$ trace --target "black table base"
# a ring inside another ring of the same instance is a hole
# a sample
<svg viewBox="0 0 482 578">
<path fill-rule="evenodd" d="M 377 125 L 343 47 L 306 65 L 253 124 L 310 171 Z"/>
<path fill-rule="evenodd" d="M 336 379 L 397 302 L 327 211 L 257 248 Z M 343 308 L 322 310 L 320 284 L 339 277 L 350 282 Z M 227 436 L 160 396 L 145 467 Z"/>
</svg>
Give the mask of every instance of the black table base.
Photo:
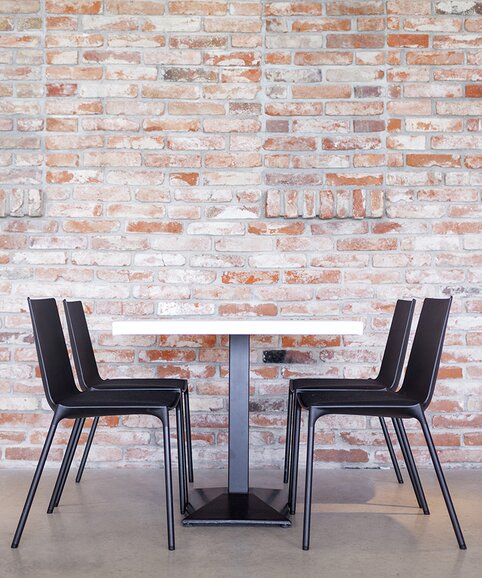
<svg viewBox="0 0 482 578">
<path fill-rule="evenodd" d="M 288 514 L 286 491 L 249 488 L 249 393 L 250 339 L 249 335 L 230 335 L 229 342 L 229 430 L 228 453 L 228 488 L 201 489 L 190 492 L 191 496 L 186 516 L 183 521 L 183 526 L 206 525 L 264 525 L 289 527 L 291 523 Z"/>
<path fill-rule="evenodd" d="M 183 526 L 210 525 L 216 526 L 247 525 L 262 525 L 288 527 L 292 525 L 288 515 L 288 510 L 285 491 L 257 488 L 251 488 L 249 493 L 229 493 L 225 487 L 190 491 L 192 495 L 188 509 L 188 514 L 183 521 Z"/>
</svg>

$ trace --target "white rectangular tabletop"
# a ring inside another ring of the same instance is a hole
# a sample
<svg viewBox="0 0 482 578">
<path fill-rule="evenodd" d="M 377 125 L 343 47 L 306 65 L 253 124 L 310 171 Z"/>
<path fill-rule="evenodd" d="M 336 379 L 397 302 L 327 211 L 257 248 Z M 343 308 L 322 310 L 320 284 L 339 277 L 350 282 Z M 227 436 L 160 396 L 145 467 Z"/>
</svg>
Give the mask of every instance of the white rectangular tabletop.
<svg viewBox="0 0 482 578">
<path fill-rule="evenodd" d="M 335 320 L 299 320 L 265 319 L 242 320 L 234 319 L 161 319 L 157 320 L 146 320 L 116 321 L 112 323 L 112 335 L 248 335 L 361 335 L 363 331 L 363 323 L 359 321 Z"/>
</svg>

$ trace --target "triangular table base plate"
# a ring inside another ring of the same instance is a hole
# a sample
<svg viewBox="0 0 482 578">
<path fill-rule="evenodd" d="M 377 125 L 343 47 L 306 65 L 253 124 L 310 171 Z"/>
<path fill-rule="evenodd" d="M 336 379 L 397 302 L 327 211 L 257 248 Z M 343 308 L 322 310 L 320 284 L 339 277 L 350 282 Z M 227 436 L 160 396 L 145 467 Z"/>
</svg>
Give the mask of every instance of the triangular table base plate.
<svg viewBox="0 0 482 578">
<path fill-rule="evenodd" d="M 211 501 L 190 513 L 183 521 L 183 526 L 206 525 L 273 525 L 285 527 L 291 526 L 291 522 L 288 517 L 271 506 L 252 492 L 245 494 L 229 493 L 225 492 L 215 498 Z"/>
</svg>

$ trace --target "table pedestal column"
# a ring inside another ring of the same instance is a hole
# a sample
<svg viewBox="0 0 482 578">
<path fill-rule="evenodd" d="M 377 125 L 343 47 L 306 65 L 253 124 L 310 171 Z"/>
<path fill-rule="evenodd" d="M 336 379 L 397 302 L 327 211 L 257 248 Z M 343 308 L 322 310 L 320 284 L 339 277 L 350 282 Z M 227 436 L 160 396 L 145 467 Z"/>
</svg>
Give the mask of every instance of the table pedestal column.
<svg viewBox="0 0 482 578">
<path fill-rule="evenodd" d="M 250 337 L 246 335 L 234 335 L 229 337 L 229 440 L 228 469 L 228 493 L 247 493 L 249 488 L 249 370 L 250 348 Z"/>
</svg>

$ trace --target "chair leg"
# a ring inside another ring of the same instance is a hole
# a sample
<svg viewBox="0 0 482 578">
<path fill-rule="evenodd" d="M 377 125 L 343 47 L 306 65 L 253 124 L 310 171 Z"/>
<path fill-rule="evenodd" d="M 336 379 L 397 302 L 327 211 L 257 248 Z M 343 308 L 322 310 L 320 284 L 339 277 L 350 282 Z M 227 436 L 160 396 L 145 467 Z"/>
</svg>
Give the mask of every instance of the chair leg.
<svg viewBox="0 0 482 578">
<path fill-rule="evenodd" d="M 428 448 L 445 502 L 452 524 L 457 540 L 460 549 L 465 550 L 466 546 L 462 532 L 448 488 L 440 463 L 434 443 L 424 414 L 423 413 L 419 419 Z"/>
<path fill-rule="evenodd" d="M 34 475 L 18 524 L 11 546 L 13 548 L 17 548 L 19 544 L 37 489 L 44 467 L 59 421 L 58 416 L 54 415 L 36 468 Z"/>
<path fill-rule="evenodd" d="M 68 461 L 68 457 L 72 451 L 72 447 L 74 443 L 76 435 L 80 422 L 80 417 L 74 421 L 68 443 L 65 449 L 59 472 L 56 481 L 48 506 L 47 513 L 51 514 L 55 507 L 55 500 L 58 493 L 60 482 L 63 477 L 64 472 Z"/>
<path fill-rule="evenodd" d="M 290 514 L 294 515 L 296 511 L 297 489 L 299 457 L 300 434 L 301 418 L 301 407 L 294 399 L 294 403 L 295 407 L 294 412 L 293 437 L 292 442 L 292 457 L 290 471 L 290 477 L 288 502 Z"/>
<path fill-rule="evenodd" d="M 414 461 L 410 446 L 402 420 L 399 418 L 394 418 L 393 423 L 408 472 L 417 501 L 419 506 L 423 511 L 425 515 L 431 514 L 430 513 L 427 502 L 423 490 L 416 466 Z"/>
<path fill-rule="evenodd" d="M 185 514 L 186 502 L 186 498 L 185 494 L 186 482 L 185 478 L 186 474 L 185 459 L 184 449 L 185 443 L 182 420 L 183 422 L 183 415 L 181 409 L 181 403 L 179 403 L 176 408 L 177 443 L 178 453 L 179 490 L 180 508 L 181 515 Z"/>
<path fill-rule="evenodd" d="M 60 499 L 70 468 L 85 420 L 85 418 L 78 418 L 73 425 L 69 441 L 65 450 L 61 466 L 48 507 L 47 512 L 49 514 L 53 513 L 54 508 L 58 506 Z"/>
<path fill-rule="evenodd" d="M 82 418 L 80 426 L 76 436 L 75 443 L 73 447 L 72 452 L 69 458 L 69 462 L 67 465 L 66 471 L 60 487 L 57 499 L 54 507 L 58 507 L 62 495 L 64 490 L 65 485 L 74 457 L 83 428 L 85 424 L 86 418 Z"/>
<path fill-rule="evenodd" d="M 415 496 L 417 499 L 418 507 L 422 509 L 422 502 L 414 476 L 412 467 L 413 459 L 412 460 L 408 457 L 407 448 L 404 438 L 401 431 L 401 419 L 392 418 L 393 427 L 394 427 L 400 449 L 402 453 L 405 464 Z"/>
<path fill-rule="evenodd" d="M 380 424 L 385 438 L 386 443 L 390 456 L 397 479 L 399 484 L 403 484 L 403 479 L 397 459 L 395 453 L 389 433 L 384 417 L 379 417 Z"/>
<path fill-rule="evenodd" d="M 173 498 L 172 481 L 171 451 L 170 450 L 170 437 L 169 418 L 166 410 L 163 420 L 162 418 L 163 428 L 164 460 L 165 480 L 166 505 L 168 540 L 168 546 L 169 550 L 175 550 L 174 527 Z"/>
<path fill-rule="evenodd" d="M 85 467 L 87 460 L 98 424 L 99 420 L 98 416 L 93 419 L 88 437 L 76 477 L 75 482 L 80 483 Z"/>
<path fill-rule="evenodd" d="M 288 393 L 287 410 L 287 417 L 286 434 L 285 449 L 284 466 L 284 470 L 283 483 L 288 483 L 291 458 L 292 427 L 293 421 L 293 403 L 294 393 L 290 388 Z"/>
<path fill-rule="evenodd" d="M 311 511 L 312 499 L 313 464 L 315 422 L 311 409 L 308 418 L 308 436 L 307 445 L 306 468 L 305 493 L 303 530 L 303 550 L 308 550 L 310 542 Z"/>
<path fill-rule="evenodd" d="M 192 445 L 191 422 L 190 411 L 189 396 L 188 387 L 182 396 L 184 403 L 185 430 L 186 434 L 187 454 L 187 465 L 189 480 L 191 483 L 194 481 L 193 476 L 193 466 Z"/>
<path fill-rule="evenodd" d="M 187 457 L 188 451 L 186 439 L 186 426 L 184 408 L 182 403 L 179 403 L 180 407 L 181 421 L 180 420 L 181 428 L 181 437 L 183 441 L 181 448 L 183 456 L 183 475 L 184 489 L 185 507 L 186 509 L 189 501 L 189 491 L 188 468 L 188 459 Z"/>
</svg>

